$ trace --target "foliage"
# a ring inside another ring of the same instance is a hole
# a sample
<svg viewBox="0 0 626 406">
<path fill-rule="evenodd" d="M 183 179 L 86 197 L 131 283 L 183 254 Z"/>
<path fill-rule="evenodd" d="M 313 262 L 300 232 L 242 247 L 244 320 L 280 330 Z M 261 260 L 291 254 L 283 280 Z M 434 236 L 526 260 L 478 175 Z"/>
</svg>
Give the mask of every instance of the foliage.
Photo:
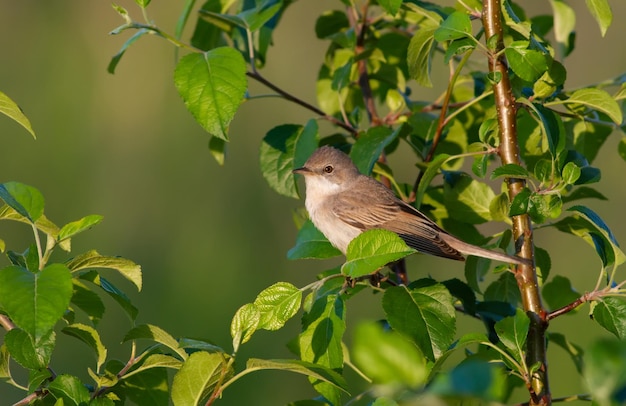
<svg viewBox="0 0 626 406">
<path fill-rule="evenodd" d="M 113 74 L 127 49 L 146 34 L 156 34 L 187 54 L 177 59 L 173 82 L 193 118 L 210 134 L 210 152 L 221 165 L 231 136 L 229 126 L 243 102 L 250 99 L 248 80 L 258 81 L 289 101 L 306 108 L 315 116 L 305 124 L 284 124 L 268 131 L 260 148 L 261 171 L 269 186 L 281 195 L 298 198 L 300 194 L 293 169 L 299 167 L 318 145 L 332 144 L 348 152 L 361 172 L 374 176 L 440 224 L 453 224 L 453 233 L 472 243 L 519 253 L 535 266 L 495 266 L 491 273 L 501 273 L 486 287 L 483 278 L 492 269 L 489 261 L 468 258 L 464 280 L 419 279 L 410 283 L 397 283 L 394 272 L 380 269 L 413 253 L 395 234 L 379 230 L 363 233 L 350 244 L 344 266 L 321 272 L 318 280 L 301 288 L 281 281 L 260 292 L 254 301 L 241 306 L 231 322 L 232 350 L 223 349 L 204 339 L 176 338 L 154 324 L 135 325 L 138 310 L 121 290 L 103 276 L 102 269 L 113 269 L 141 290 L 141 269 L 131 261 L 90 251 L 56 263 L 50 259 L 57 248 L 70 253 L 71 239 L 103 220 L 94 214 L 59 227 L 44 216 L 44 198 L 36 188 L 17 182 L 0 183 L 0 220 L 19 221 L 32 228 L 34 243 L 20 253 L 0 246 L 12 265 L 0 270 L 0 323 L 7 331 L 0 352 L 0 379 L 27 392 L 22 403 L 115 405 L 127 402 L 184 405 L 216 402 L 236 380 L 255 371 L 275 369 L 306 375 L 320 397 L 293 404 L 340 404 L 365 398 L 374 405 L 417 404 L 475 401 L 508 402 L 512 387 L 527 387 L 530 405 L 551 403 L 546 355 L 548 341 L 566 350 L 576 368 L 589 384 L 589 394 L 571 394 L 606 405 L 622 403 L 626 390 L 624 282 L 616 279 L 616 270 L 626 259 L 609 227 L 590 207 L 580 204 L 581 199 L 606 199 L 592 185 L 602 178 L 593 161 L 609 135 L 623 125 L 622 107 L 626 92 L 622 77 L 589 87 L 568 89 L 565 61 L 574 47 L 575 13 L 564 1 L 552 0 L 553 14 L 528 18 L 521 7 L 508 1 L 463 1 L 449 8 L 415 0 L 343 1 L 344 10 L 329 11 L 318 17 L 315 35 L 329 43 L 317 80 L 318 108 L 305 102 L 261 75 L 274 31 L 292 1 L 209 0 L 200 6 L 190 44 L 180 40 L 196 3 L 188 0 L 173 35 L 160 28 L 147 18 L 148 1 L 137 1 L 146 21 L 140 24 L 121 6 L 113 6 L 125 22 L 111 34 L 135 31 L 107 67 Z M 550 254 L 533 244 L 531 224 L 580 237 L 594 249 L 599 258 L 597 286 L 575 289 L 565 274 L 551 270 Z M 240 348 L 260 330 L 276 331 L 301 312 L 302 330 L 293 342 L 294 359 L 252 359 L 237 363 Z M 561 333 L 548 331 L 548 322 L 587 303 L 592 320 L 618 338 L 596 343 L 586 352 Z M 94 352 L 95 364 L 87 370 L 93 382 L 85 384 L 78 377 L 53 371 L 50 362 L 58 331 L 80 340 Z M 133 343 L 127 362 L 111 359 L 97 329 L 106 309 L 101 294 L 110 295 L 128 315 L 130 327 L 123 340 Z M 357 323 L 351 344 L 344 340 L 351 297 L 370 291 L 381 294 L 386 321 Z M 289 259 L 328 258 L 339 254 L 309 221 L 296 215 L 299 233 Z M 401 147 L 412 151 L 418 166 L 413 184 L 399 183 L 387 163 Z M 449 83 L 436 101 L 418 100 L 417 86 L 432 86 L 432 64 L 449 68 Z M 613 19 L 607 0 L 591 0 L 586 4 L 604 36 Z M 0 110 L 34 134 L 27 119 L 8 97 L 0 93 Z M 476 332 L 457 336 L 456 314 L 467 314 L 484 322 Z M 513 228 L 492 236 L 482 236 L 476 225 L 496 221 Z M 347 368 L 355 371 L 367 389 L 358 395 L 343 376 Z M 11 370 L 15 363 L 29 372 L 27 383 L 18 383 Z M 325 134 L 316 123 L 324 119 L 338 128 Z M 493 191 L 493 181 L 505 182 L 506 192 Z M 454 366 L 444 365 L 454 353 L 463 359 Z M 87 323 L 75 322 L 77 308 L 89 319 Z M 617 151 L 624 159 L 626 147 L 623 138 Z M 140 350 L 138 340 L 151 343 Z"/>
</svg>

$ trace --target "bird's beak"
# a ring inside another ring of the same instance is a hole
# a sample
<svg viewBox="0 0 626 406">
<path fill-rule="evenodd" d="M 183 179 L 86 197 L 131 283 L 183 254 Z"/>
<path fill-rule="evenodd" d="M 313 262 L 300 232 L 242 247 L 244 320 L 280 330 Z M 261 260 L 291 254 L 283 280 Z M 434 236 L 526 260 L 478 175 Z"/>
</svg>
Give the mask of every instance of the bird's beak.
<svg viewBox="0 0 626 406">
<path fill-rule="evenodd" d="M 305 175 L 309 173 L 311 173 L 311 171 L 309 168 L 305 167 L 301 167 L 293 170 L 292 173 L 296 174 L 300 174 Z"/>
</svg>

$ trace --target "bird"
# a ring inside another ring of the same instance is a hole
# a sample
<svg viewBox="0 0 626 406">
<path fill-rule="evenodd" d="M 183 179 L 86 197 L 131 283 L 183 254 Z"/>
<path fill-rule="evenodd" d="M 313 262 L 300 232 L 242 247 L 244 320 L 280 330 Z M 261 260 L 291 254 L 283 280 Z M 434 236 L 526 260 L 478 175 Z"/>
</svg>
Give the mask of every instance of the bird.
<svg viewBox="0 0 626 406">
<path fill-rule="evenodd" d="M 415 208 L 397 197 L 390 189 L 371 177 L 361 174 L 348 155 L 338 149 L 326 145 L 315 150 L 302 167 L 294 169 L 293 173 L 303 175 L 306 189 L 305 206 L 311 220 L 318 230 L 322 232 L 332 245 L 338 249 L 345 255 L 350 242 L 362 232 L 372 229 L 384 229 L 395 233 L 410 247 L 422 253 L 461 261 L 465 260 L 464 254 L 476 256 L 519 265 L 525 265 L 529 263 L 526 259 L 493 251 L 467 243 L 448 233 L 425 215 Z"/>
</svg>

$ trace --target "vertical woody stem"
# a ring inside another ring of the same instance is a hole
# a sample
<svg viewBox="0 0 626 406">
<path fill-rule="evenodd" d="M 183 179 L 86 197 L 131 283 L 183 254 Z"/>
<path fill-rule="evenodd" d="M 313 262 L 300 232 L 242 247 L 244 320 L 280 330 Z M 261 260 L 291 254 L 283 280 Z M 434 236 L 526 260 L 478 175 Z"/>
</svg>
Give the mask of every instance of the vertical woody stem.
<svg viewBox="0 0 626 406">
<path fill-rule="evenodd" d="M 495 49 L 492 49 L 489 59 L 489 73 L 498 81 L 494 86 L 494 95 L 500 134 L 500 142 L 499 153 L 502 164 L 520 164 L 516 122 L 517 109 L 508 74 L 507 64 L 501 51 L 504 49 L 501 4 L 501 0 L 483 0 L 482 21 L 487 39 L 497 38 Z M 515 274 L 522 298 L 523 306 L 530 319 L 530 325 L 527 341 L 527 351 L 526 360 L 528 366 L 540 365 L 530 378 L 528 387 L 531 397 L 529 405 L 551 405 L 551 397 L 548 382 L 545 333 L 548 325 L 545 311 L 540 298 L 536 272 L 531 264 L 516 267 Z M 528 214 L 512 217 L 512 229 L 519 255 L 530 260 L 534 260 L 534 251 L 532 225 Z M 507 182 L 509 196 L 511 200 L 526 186 L 525 179 L 509 178 Z"/>
</svg>

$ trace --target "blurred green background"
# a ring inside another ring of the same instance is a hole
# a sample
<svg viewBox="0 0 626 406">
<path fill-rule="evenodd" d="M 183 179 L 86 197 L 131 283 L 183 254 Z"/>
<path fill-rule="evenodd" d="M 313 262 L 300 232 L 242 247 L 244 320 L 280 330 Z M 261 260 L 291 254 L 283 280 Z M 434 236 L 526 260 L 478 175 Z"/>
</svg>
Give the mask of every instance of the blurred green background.
<svg viewBox="0 0 626 406">
<path fill-rule="evenodd" d="M 288 261 L 285 256 L 296 235 L 291 213 L 303 203 L 280 196 L 270 190 L 259 171 L 258 151 L 263 135 L 274 126 L 285 122 L 303 124 L 311 117 L 307 111 L 274 97 L 245 103 L 233 122 L 225 167 L 217 166 L 207 149 L 208 137 L 187 112 L 173 85 L 174 52 L 171 45 L 154 36 L 145 36 L 126 53 L 113 76 L 106 72 L 107 64 L 129 35 L 111 36 L 107 33 L 122 23 L 108 1 L 1 1 L 0 6 L 0 89 L 18 103 L 30 119 L 39 139 L 35 141 L 13 121 L 0 117 L 0 182 L 15 180 L 38 187 L 46 198 L 46 215 L 60 226 L 88 214 L 103 214 L 105 222 L 73 241 L 73 255 L 94 248 L 103 254 L 125 256 L 142 265 L 145 289 L 137 294 L 129 282 L 114 278 L 141 310 L 137 322 L 157 324 L 175 336 L 206 337 L 230 351 L 229 322 L 236 309 L 272 283 L 285 280 L 304 287 L 316 274 L 340 262 Z M 327 44 L 314 37 L 315 18 L 324 10 L 342 8 L 340 1 L 302 0 L 290 6 L 274 36 L 274 45 L 262 74 L 289 92 L 315 104 L 315 78 Z M 626 3 L 613 0 L 614 22 L 604 40 L 582 1 L 570 3 L 578 12 L 576 51 L 566 60 L 568 89 L 599 82 L 626 71 L 624 47 Z M 278 405 L 315 395 L 305 378 L 282 372 L 264 372 L 247 376 L 227 390 L 220 405 Z M 570 277 L 580 292 L 592 289 L 601 264 L 592 248 L 575 238 L 549 229 L 536 232 L 536 244 L 550 252 L 553 263 L 552 273 Z M 619 242 L 626 241 L 624 174 L 626 163 L 617 156 L 616 145 L 622 135 L 616 132 L 610 137 L 595 163 L 604 172 L 598 188 L 610 200 L 586 202 L 611 226 Z M 269 358 L 290 357 L 285 344 L 298 333 L 299 323 L 296 318 L 278 333 L 260 332 L 242 348 L 241 360 L 251 356 Z M 86 377 L 86 367 L 95 365 L 88 349 L 70 337 L 57 336 L 63 348 L 53 356 L 53 369 Z M 588 319 L 585 306 L 576 314 L 555 319 L 550 328 L 567 334 L 583 347 L 595 338 L 608 335 Z M 119 344 L 130 323 L 114 303 L 109 303 L 102 325 L 110 356 L 125 360 L 130 346 Z M 584 391 L 571 363 L 559 348 L 550 351 L 553 388 L 555 397 Z M 462 276 L 463 264 L 415 255 L 410 261 L 412 279 L 432 274 L 442 278 Z M 153 1 L 147 10 L 152 20 L 172 33 L 184 1 Z M 360 318 L 380 319 L 379 296 L 364 293 L 348 305 L 349 326 Z M 0 234 L 9 249 L 21 251 L 32 241 L 28 228 L 0 222 Z M 436 97 L 445 84 L 446 72 L 434 72 L 436 89 L 417 89 L 420 100 Z M 414 176 L 411 160 L 397 160 L 393 165 L 400 179 L 407 182 Z M 16 391 L 0 386 L 0 404 L 9 404 L 21 398 Z M 550 12 L 549 2 L 531 2 L 530 15 Z M 138 21 L 142 12 L 130 1 L 120 1 Z M 268 90 L 251 82 L 251 95 L 266 94 Z M 477 326 L 474 321 L 460 317 L 460 328 Z M 183 39 L 190 38 L 192 22 Z"/>
</svg>

